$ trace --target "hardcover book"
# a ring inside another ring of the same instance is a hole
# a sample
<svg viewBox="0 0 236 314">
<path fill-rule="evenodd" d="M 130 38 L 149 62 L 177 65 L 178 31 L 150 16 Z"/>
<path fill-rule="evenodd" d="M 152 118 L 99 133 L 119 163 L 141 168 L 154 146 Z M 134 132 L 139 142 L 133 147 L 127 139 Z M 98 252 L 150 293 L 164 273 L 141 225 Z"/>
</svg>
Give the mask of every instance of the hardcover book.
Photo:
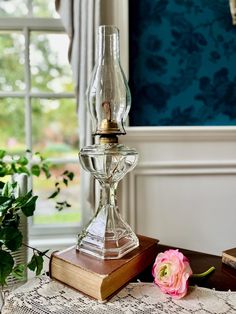
<svg viewBox="0 0 236 314">
<path fill-rule="evenodd" d="M 233 248 L 225 251 L 223 251 L 222 256 L 222 261 L 223 263 L 228 265 L 236 269 L 236 248 Z"/>
<path fill-rule="evenodd" d="M 107 300 L 110 297 L 133 278 L 137 276 L 149 266 L 153 263 L 157 254 L 157 246 L 158 240 L 143 236 L 138 236 L 140 244 L 138 248 L 135 249 L 120 259 L 110 260 L 101 260 L 95 257 L 90 256 L 78 251 L 75 246 L 69 248 L 65 250 L 53 253 L 50 260 L 50 277 L 55 279 L 92 297 L 101 301 Z"/>
</svg>

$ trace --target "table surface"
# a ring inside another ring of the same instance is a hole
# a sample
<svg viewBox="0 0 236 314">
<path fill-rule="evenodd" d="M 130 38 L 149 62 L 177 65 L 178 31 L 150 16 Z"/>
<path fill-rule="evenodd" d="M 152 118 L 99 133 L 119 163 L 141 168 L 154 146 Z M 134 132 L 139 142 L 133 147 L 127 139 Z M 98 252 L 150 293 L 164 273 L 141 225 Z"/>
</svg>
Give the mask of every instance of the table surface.
<svg viewBox="0 0 236 314">
<path fill-rule="evenodd" d="M 232 291 L 236 291 L 236 269 L 233 268 L 222 263 L 222 257 L 209 254 L 183 249 L 179 249 L 189 260 L 192 269 L 194 274 L 201 273 L 207 270 L 212 266 L 216 267 L 215 271 L 206 277 L 192 280 L 188 281 L 190 285 L 197 285 L 201 287 L 211 288 L 215 288 L 216 290 L 225 291 L 231 290 Z M 152 282 L 153 278 L 151 274 L 151 266 L 136 278 L 144 282 Z M 168 249 L 173 248 L 169 246 L 158 244 L 158 252 L 163 252 Z"/>
</svg>

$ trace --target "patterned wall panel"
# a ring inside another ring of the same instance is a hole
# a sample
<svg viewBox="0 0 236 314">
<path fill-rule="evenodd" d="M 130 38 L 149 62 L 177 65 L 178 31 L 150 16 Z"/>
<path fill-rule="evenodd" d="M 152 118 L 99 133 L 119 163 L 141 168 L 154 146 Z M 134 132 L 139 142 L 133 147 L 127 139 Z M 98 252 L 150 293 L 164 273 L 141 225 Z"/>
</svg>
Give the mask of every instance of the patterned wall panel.
<svg viewBox="0 0 236 314">
<path fill-rule="evenodd" d="M 130 115 L 130 125 L 146 126 L 207 125 L 236 125 L 236 28 L 232 24 L 228 0 L 130 0 L 130 85 L 132 96 L 132 105 Z"/>
</svg>

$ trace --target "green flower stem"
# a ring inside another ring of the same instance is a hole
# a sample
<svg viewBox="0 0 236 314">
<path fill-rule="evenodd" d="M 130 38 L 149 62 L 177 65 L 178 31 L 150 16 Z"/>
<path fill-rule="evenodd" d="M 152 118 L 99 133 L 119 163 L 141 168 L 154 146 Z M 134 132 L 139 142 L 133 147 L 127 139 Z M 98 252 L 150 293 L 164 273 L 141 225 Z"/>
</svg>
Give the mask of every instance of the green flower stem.
<svg viewBox="0 0 236 314">
<path fill-rule="evenodd" d="M 193 274 L 192 273 L 191 278 L 202 278 L 208 275 L 214 271 L 215 269 L 215 267 L 213 266 L 211 267 L 206 271 L 202 273 L 198 274 Z"/>
</svg>

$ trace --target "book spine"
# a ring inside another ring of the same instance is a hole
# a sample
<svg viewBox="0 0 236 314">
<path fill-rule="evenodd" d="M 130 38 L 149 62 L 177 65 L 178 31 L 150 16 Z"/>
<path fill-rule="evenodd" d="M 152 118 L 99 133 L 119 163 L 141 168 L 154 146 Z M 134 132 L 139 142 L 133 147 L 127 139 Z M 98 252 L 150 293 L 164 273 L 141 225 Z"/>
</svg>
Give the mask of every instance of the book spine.
<svg viewBox="0 0 236 314">
<path fill-rule="evenodd" d="M 54 257 L 54 255 L 58 252 L 60 252 L 58 250 L 53 252 L 52 253 L 50 257 L 49 266 L 49 277 L 52 278 L 52 274 L 51 270 L 52 268 L 52 261 Z"/>
</svg>

